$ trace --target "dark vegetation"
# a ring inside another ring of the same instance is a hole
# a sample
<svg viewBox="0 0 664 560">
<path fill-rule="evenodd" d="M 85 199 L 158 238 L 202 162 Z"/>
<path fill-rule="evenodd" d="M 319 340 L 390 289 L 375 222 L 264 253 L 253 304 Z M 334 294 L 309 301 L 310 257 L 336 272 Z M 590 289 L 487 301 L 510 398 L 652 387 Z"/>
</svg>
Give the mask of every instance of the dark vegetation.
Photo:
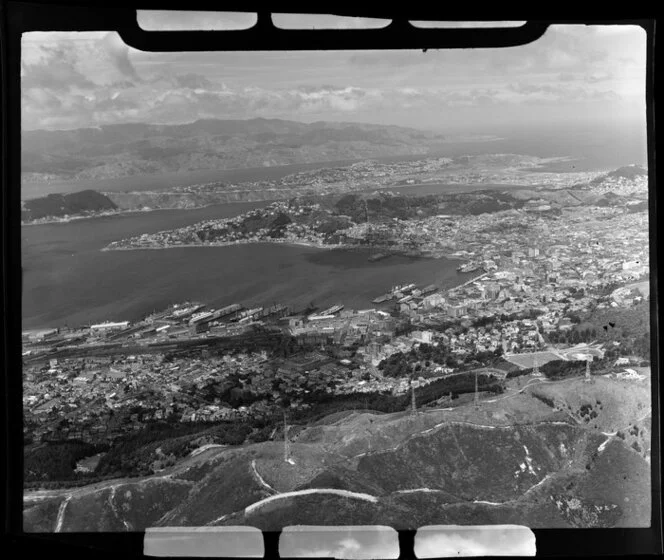
<svg viewBox="0 0 664 560">
<path fill-rule="evenodd" d="M 556 380 L 583 375 L 585 373 L 586 365 L 585 361 L 575 361 L 555 360 L 550 362 L 549 362 L 540 367 L 540 371 L 549 378 Z"/>
<path fill-rule="evenodd" d="M 418 347 L 414 347 L 408 353 L 398 352 L 381 361 L 378 367 L 386 377 L 403 377 L 413 374 L 426 377 L 429 373 L 431 368 L 437 365 L 457 368 L 465 366 L 491 366 L 502 361 L 502 348 L 498 348 L 495 352 L 488 351 L 471 353 L 461 356 L 450 353 L 449 348 L 441 343 L 435 346 L 422 342 Z"/>
<path fill-rule="evenodd" d="M 26 482 L 33 482 L 45 480 L 65 480 L 70 481 L 76 479 L 85 478 L 89 483 L 88 473 L 76 473 L 75 468 L 78 461 L 84 458 L 106 450 L 108 445 L 95 445 L 81 441 L 72 440 L 64 442 L 49 443 L 26 449 L 24 453 L 24 478 Z"/>
<path fill-rule="evenodd" d="M 289 210 L 273 213 L 268 209 L 249 212 L 240 220 L 228 224 L 221 229 L 207 228 L 198 230 L 196 234 L 201 241 L 212 242 L 219 239 L 224 239 L 231 233 L 246 236 L 266 229 L 268 237 L 279 238 L 284 236 L 285 228 L 290 224 L 305 226 L 325 235 L 325 243 L 359 243 L 356 239 L 346 238 L 343 231 L 353 225 L 369 221 L 373 223 L 389 222 L 395 218 L 401 220 L 419 219 L 443 213 L 452 214 L 478 214 L 522 207 L 524 202 L 497 191 L 430 195 L 414 197 L 384 193 L 372 195 L 350 194 L 344 195 L 335 202 L 325 200 L 319 210 L 308 206 L 310 198 L 292 199 L 289 204 Z M 364 242 L 376 245 L 394 245 L 398 238 L 386 232 L 368 232 Z"/>
<path fill-rule="evenodd" d="M 515 367 L 509 369 L 506 378 L 511 379 L 531 374 L 533 370 L 528 368 L 526 369 L 521 369 L 517 366 L 513 366 Z"/>
<path fill-rule="evenodd" d="M 607 356 L 611 358 L 633 355 L 649 360 L 651 351 L 650 318 L 650 300 L 643 300 L 630 307 L 620 307 L 605 309 L 596 309 L 578 318 L 578 323 L 568 333 L 560 332 L 549 334 L 550 341 L 554 343 L 568 343 L 573 344 L 595 340 L 607 343 Z M 617 341 L 618 345 L 612 343 Z"/>
<path fill-rule="evenodd" d="M 506 193 L 488 190 L 468 193 L 453 193 L 418 196 L 407 196 L 388 193 L 381 193 L 374 195 L 348 194 L 339 199 L 334 208 L 335 213 L 348 216 L 356 223 L 363 223 L 367 221 L 367 216 L 371 222 L 395 219 L 404 220 L 433 216 L 441 213 L 452 214 L 470 214 L 475 215 L 522 207 L 524 202 Z"/>
<path fill-rule="evenodd" d="M 536 398 L 548 406 L 554 409 L 555 405 L 555 404 L 553 400 L 547 397 L 536 392 L 532 392 L 532 396 Z"/>
<path fill-rule="evenodd" d="M 36 486 L 56 487 L 90 483 L 112 477 L 125 477 L 146 476 L 152 474 L 155 468 L 164 468 L 172 465 L 198 447 L 210 443 L 229 445 L 240 445 L 244 443 L 266 441 L 273 435 L 281 438 L 282 412 L 276 409 L 267 417 L 214 423 L 184 423 L 165 421 L 150 423 L 143 429 L 120 439 L 104 455 L 93 473 L 73 473 L 77 459 L 97 453 L 99 448 L 85 444 L 48 444 L 26 462 L 26 472 L 37 464 L 40 470 L 25 480 Z M 342 395 L 319 391 L 307 395 L 308 408 L 289 409 L 289 422 L 302 425 L 317 421 L 331 414 L 352 410 L 366 410 L 389 413 L 407 410 L 411 401 L 410 394 L 397 396 L 384 392 Z M 455 398 L 464 393 L 472 393 L 475 389 L 474 375 L 457 375 L 449 378 L 438 380 L 415 390 L 417 405 L 424 406 L 450 394 Z M 479 390 L 499 393 L 503 390 L 500 382 L 491 375 L 478 375 Z"/>
<path fill-rule="evenodd" d="M 213 426 L 203 423 L 188 423 L 161 422 L 150 424 L 145 428 L 124 438 L 112 447 L 107 454 L 103 456 L 94 473 L 103 476 L 144 476 L 152 474 L 152 464 L 161 457 L 166 458 L 160 466 L 164 467 L 174 463 L 174 459 L 178 459 L 186 456 L 199 446 L 208 443 L 235 445 L 243 443 L 252 430 L 250 423 L 238 422 L 222 422 Z"/>
<path fill-rule="evenodd" d="M 65 195 L 59 194 L 50 194 L 44 197 L 25 201 L 24 208 L 21 213 L 22 220 L 26 221 L 52 217 L 62 217 L 66 215 L 74 215 L 92 212 L 97 212 L 117 209 L 117 206 L 109 198 L 102 194 L 93 190 L 86 190 Z"/>
<path fill-rule="evenodd" d="M 589 403 L 586 403 L 580 406 L 579 413 L 582 418 L 583 418 L 586 423 L 588 423 L 593 419 L 595 419 L 598 415 L 598 413 L 595 406 Z"/>
</svg>

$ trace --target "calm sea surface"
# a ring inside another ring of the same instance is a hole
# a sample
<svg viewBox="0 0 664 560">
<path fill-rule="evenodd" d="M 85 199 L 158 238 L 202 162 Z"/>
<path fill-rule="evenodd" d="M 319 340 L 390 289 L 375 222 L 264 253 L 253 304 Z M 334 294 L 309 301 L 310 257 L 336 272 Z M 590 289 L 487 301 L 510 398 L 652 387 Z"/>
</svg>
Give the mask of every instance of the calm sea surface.
<svg viewBox="0 0 664 560">
<path fill-rule="evenodd" d="M 263 203 L 240 203 L 214 206 L 196 210 L 176 210 L 129 214 L 57 224 L 22 227 L 23 275 L 23 328 L 28 329 L 67 324 L 71 326 L 106 320 L 137 320 L 146 313 L 186 299 L 198 300 L 213 305 L 237 303 L 264 305 L 276 302 L 298 306 L 314 303 L 323 306 L 341 303 L 354 308 L 372 307 L 371 300 L 397 283 L 437 284 L 452 287 L 470 276 L 456 273 L 458 262 L 445 259 L 418 259 L 396 256 L 370 263 L 367 251 L 323 250 L 306 247 L 269 244 L 131 251 L 99 251 L 111 241 L 133 235 L 180 227 L 214 217 L 229 217 L 259 206 Z"/>
</svg>

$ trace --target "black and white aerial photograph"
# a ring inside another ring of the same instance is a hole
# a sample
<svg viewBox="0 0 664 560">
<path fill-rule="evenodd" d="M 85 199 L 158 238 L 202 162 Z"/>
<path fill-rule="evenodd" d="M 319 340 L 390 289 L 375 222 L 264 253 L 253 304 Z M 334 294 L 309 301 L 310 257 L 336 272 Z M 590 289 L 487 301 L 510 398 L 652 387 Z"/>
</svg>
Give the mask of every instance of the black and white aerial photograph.
<svg viewBox="0 0 664 560">
<path fill-rule="evenodd" d="M 539 39 L 520 46 L 461 49 L 197 51 L 151 52 L 128 46 L 117 31 L 24 32 L 21 42 L 21 195 L 23 482 L 24 532 L 141 532 L 149 528 L 247 526 L 270 532 L 293 526 L 382 526 L 405 531 L 425 526 L 514 525 L 536 528 L 643 528 L 651 526 L 651 280 L 646 107 L 646 31 L 637 25 L 552 24 Z M 341 544 L 317 544 L 320 550 L 355 550 L 355 536 Z M 187 22 L 187 13 L 165 13 L 172 29 Z M 424 535 L 418 547 L 432 551 L 433 536 Z M 466 542 L 463 528 L 444 542 Z"/>
</svg>

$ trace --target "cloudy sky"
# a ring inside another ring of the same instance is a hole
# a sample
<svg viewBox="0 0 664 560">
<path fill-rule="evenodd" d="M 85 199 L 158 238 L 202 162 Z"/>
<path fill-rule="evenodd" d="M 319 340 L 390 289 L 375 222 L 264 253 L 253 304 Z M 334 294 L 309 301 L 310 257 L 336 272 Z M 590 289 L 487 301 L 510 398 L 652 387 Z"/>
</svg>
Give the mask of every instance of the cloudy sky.
<svg viewBox="0 0 664 560">
<path fill-rule="evenodd" d="M 450 526 L 431 526 L 420 528 L 416 534 L 414 550 L 416 557 L 421 558 L 484 556 L 514 556 L 521 557 L 536 556 L 536 542 L 535 535 L 527 527 L 512 525 L 480 526 Z"/>
<path fill-rule="evenodd" d="M 440 130 L 519 122 L 535 124 L 645 118 L 645 31 L 635 26 L 554 26 L 540 40 L 525 46 L 501 49 L 470 49 L 439 51 L 374 51 L 207 53 L 147 53 L 127 47 L 115 33 L 32 33 L 24 34 L 21 77 L 23 129 L 67 129 L 128 122 L 172 124 L 189 122 L 202 118 L 280 118 L 311 122 L 318 120 L 371 122 Z"/>
<path fill-rule="evenodd" d="M 398 533 L 390 527 L 382 526 L 293 526 L 285 527 L 280 538 L 279 547 L 279 552 L 282 557 L 312 557 L 335 558 L 359 560 L 376 558 L 395 559 L 399 557 Z"/>
<path fill-rule="evenodd" d="M 219 527 L 204 527 L 153 527 L 146 530 L 144 541 L 144 552 L 145 556 L 166 557 L 263 558 L 265 554 L 264 539 L 261 531 L 257 528 L 245 526 Z"/>
</svg>

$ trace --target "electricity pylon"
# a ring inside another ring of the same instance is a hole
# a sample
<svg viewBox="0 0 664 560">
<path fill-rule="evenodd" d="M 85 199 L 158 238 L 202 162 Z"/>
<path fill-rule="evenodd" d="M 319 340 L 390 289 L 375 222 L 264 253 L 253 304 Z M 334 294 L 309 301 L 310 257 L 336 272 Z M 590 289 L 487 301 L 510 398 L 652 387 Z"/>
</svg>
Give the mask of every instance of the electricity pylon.
<svg viewBox="0 0 664 560">
<path fill-rule="evenodd" d="M 415 415 L 417 412 L 416 400 L 414 386 L 413 382 L 414 372 L 414 368 L 410 378 L 411 398 L 411 414 Z"/>
<path fill-rule="evenodd" d="M 285 409 L 283 413 L 284 427 L 284 461 L 289 463 L 290 453 L 290 443 L 288 437 L 288 429 L 286 412 Z"/>
<path fill-rule="evenodd" d="M 479 402 L 478 381 L 478 373 L 476 369 L 475 374 L 475 385 L 474 404 L 476 409 L 480 408 L 479 407 Z"/>
<path fill-rule="evenodd" d="M 532 375 L 535 376 L 541 376 L 541 374 L 539 369 L 539 365 L 536 355 L 534 358 L 534 365 Z"/>
</svg>

